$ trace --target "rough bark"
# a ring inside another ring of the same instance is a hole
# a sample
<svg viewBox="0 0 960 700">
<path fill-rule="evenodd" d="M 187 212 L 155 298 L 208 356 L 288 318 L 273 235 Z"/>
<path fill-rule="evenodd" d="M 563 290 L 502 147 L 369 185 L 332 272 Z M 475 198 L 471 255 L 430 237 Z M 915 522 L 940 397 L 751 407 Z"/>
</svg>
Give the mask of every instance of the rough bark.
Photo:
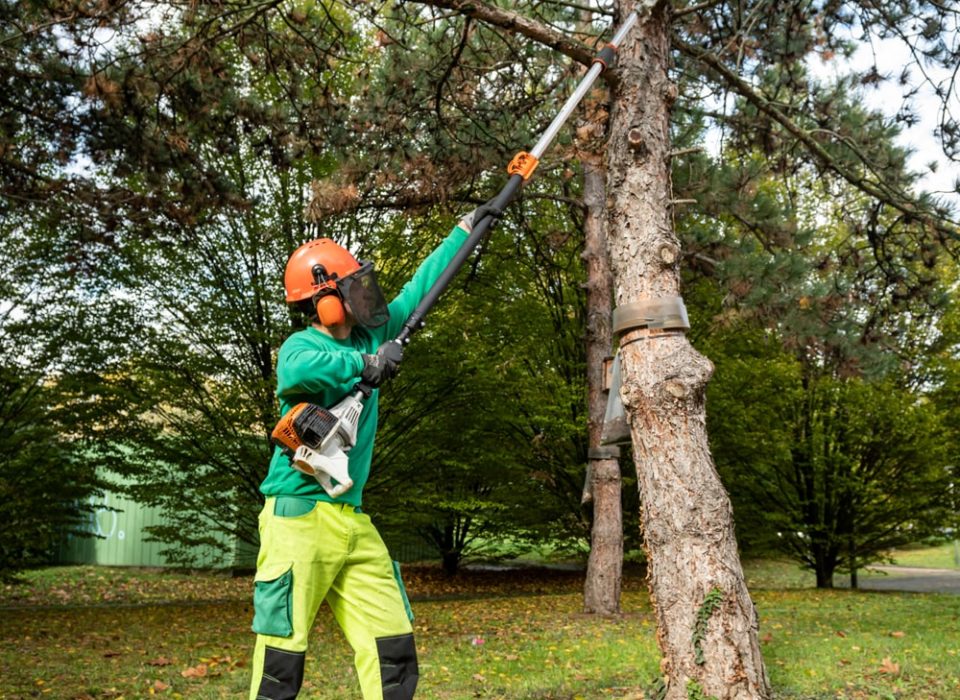
<svg viewBox="0 0 960 700">
<path fill-rule="evenodd" d="M 621 490 L 621 479 L 619 459 L 593 459 L 591 465 L 594 502 L 594 515 L 591 533 L 591 545 L 584 587 L 584 611 L 591 614 L 614 615 L 620 613 L 620 600 L 622 577 L 623 547 L 623 526 L 620 500 Z"/>
<path fill-rule="evenodd" d="M 694 688 L 722 700 L 768 698 L 770 691 L 759 647 L 757 614 L 744 582 L 735 539 L 731 503 L 714 467 L 705 430 L 705 390 L 713 369 L 711 362 L 695 350 L 682 333 L 655 334 L 636 328 L 621 337 L 623 384 L 621 393 L 631 427 L 635 464 L 641 496 L 641 522 L 650 563 L 649 584 L 656 617 L 668 700 L 685 699 Z M 669 110 L 677 91 L 667 76 L 670 43 L 667 4 L 661 3 L 650 17 L 633 31 L 621 47 L 608 146 L 609 242 L 617 305 L 679 294 L 680 246 L 673 229 L 669 169 Z M 621 17 L 632 8 L 632 3 L 621 2 Z"/>
<path fill-rule="evenodd" d="M 590 448 L 595 451 L 599 446 L 607 394 L 603 390 L 603 362 L 612 347 L 611 315 L 612 311 L 612 278 L 607 257 L 606 224 L 605 170 L 601 157 L 593 153 L 585 153 L 581 158 L 584 166 L 585 244 L 583 256 L 587 277 L 586 301 L 587 307 L 586 343 L 588 400 L 589 415 L 588 434 Z M 591 545 L 584 588 L 584 612 L 611 615 L 619 613 L 623 558 L 623 529 L 621 505 L 621 478 L 619 460 L 614 457 L 591 456 L 589 474 L 593 505 L 593 520 L 591 534 Z"/>
</svg>

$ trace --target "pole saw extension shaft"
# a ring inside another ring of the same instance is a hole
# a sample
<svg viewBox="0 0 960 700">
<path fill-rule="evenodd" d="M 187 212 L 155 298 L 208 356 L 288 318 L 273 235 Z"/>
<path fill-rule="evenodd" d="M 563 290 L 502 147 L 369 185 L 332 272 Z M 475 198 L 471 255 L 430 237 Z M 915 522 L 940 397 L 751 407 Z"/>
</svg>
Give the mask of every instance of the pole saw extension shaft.
<svg viewBox="0 0 960 700">
<path fill-rule="evenodd" d="M 638 20 L 637 12 L 632 12 L 623 23 L 611 41 L 594 57 L 591 67 L 531 151 L 517 153 L 507 167 L 510 178 L 498 194 L 489 204 L 492 209 L 501 212 L 512 202 L 524 182 L 530 179 L 542 156 L 567 120 L 590 89 L 597 78 L 616 59 L 616 52 L 623 40 Z M 475 222 L 468 238 L 407 320 L 398 336 L 393 340 L 405 346 L 413 334 L 425 325 L 424 318 L 498 217 L 494 214 L 489 214 Z"/>
</svg>

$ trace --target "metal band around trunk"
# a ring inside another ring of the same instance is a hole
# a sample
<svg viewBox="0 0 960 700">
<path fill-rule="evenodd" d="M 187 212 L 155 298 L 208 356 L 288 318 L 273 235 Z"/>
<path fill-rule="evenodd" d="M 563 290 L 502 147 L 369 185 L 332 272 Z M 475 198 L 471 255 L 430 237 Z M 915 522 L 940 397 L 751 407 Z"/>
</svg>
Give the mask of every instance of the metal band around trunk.
<svg viewBox="0 0 960 700">
<path fill-rule="evenodd" d="M 622 305 L 614 309 L 612 324 L 614 333 L 622 334 L 627 331 L 640 328 L 653 329 L 660 329 L 685 330 L 690 328 L 688 317 L 682 297 L 677 296 L 643 300 Z"/>
<path fill-rule="evenodd" d="M 592 447 L 588 449 L 588 459 L 593 460 L 618 459 L 621 455 L 621 451 L 619 447 L 615 445 L 610 445 L 608 446 Z"/>
</svg>

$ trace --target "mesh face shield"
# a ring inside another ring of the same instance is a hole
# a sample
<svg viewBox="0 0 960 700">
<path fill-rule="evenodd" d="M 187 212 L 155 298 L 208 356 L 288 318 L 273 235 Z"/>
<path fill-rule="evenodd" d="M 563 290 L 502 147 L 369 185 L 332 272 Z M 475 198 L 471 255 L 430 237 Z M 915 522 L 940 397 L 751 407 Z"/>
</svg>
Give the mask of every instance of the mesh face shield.
<svg viewBox="0 0 960 700">
<path fill-rule="evenodd" d="M 372 261 L 361 262 L 361 268 L 337 281 L 337 288 L 344 302 L 353 316 L 360 325 L 370 328 L 376 328 L 386 323 L 389 318 L 389 312 L 386 301 L 377 281 Z"/>
</svg>

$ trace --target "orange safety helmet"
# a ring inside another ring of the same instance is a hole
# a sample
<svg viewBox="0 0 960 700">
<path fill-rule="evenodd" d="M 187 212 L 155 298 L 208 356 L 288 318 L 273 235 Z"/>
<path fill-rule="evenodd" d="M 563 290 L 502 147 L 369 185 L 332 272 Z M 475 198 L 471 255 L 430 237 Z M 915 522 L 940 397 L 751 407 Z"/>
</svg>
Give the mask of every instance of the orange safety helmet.
<svg viewBox="0 0 960 700">
<path fill-rule="evenodd" d="M 322 324 L 328 326 L 339 326 L 346 321 L 345 311 L 340 295 L 336 293 L 336 279 L 342 279 L 361 268 L 360 264 L 350 252 L 329 238 L 321 238 L 307 242 L 296 249 L 289 259 L 285 268 L 284 283 L 287 303 L 294 303 L 310 299 L 314 300 L 318 317 Z"/>
<path fill-rule="evenodd" d="M 360 264 L 350 252 L 329 238 L 321 238 L 307 242 L 296 249 L 287 262 L 284 278 L 287 304 L 312 298 L 323 286 L 323 281 L 318 279 L 315 270 L 317 265 L 322 266 L 324 275 L 331 279 L 343 278 L 360 268 Z"/>
<path fill-rule="evenodd" d="M 345 302 L 349 303 L 352 315 L 355 321 L 369 328 L 379 327 L 389 319 L 389 312 L 371 262 L 358 261 L 352 254 L 329 238 L 321 238 L 306 243 L 295 250 L 288 261 L 285 272 L 286 301 L 291 304 L 311 299 L 321 324 L 332 327 L 346 323 Z"/>
</svg>

